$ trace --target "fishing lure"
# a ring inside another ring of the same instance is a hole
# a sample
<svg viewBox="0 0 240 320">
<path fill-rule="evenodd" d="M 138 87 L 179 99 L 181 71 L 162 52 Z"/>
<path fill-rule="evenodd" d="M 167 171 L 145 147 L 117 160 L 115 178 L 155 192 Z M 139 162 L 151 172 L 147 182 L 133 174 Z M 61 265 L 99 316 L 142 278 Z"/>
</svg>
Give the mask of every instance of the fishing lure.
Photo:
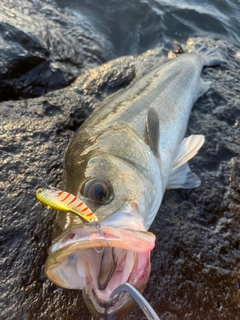
<svg viewBox="0 0 240 320">
<path fill-rule="evenodd" d="M 73 195 L 65 191 L 62 191 L 54 187 L 48 185 L 41 176 L 38 172 L 34 172 L 37 176 L 43 183 L 48 188 L 41 188 L 36 191 L 36 197 L 38 201 L 39 201 L 48 208 L 61 211 L 76 213 L 79 217 L 88 222 L 94 222 L 94 225 L 107 244 L 108 247 L 109 245 L 102 231 L 96 215 L 88 208 L 86 204 L 79 199 Z M 5 154 L 14 158 L 15 157 L 5 150 L 0 149 L 0 152 Z M 25 163 L 22 159 L 16 159 L 21 162 L 25 167 L 29 168 L 31 167 Z M 100 253 L 104 248 L 100 251 L 96 251 Z"/>
<path fill-rule="evenodd" d="M 72 212 L 76 214 L 81 218 L 89 222 L 94 222 L 94 225 L 100 234 L 103 238 L 109 248 L 109 245 L 101 229 L 101 227 L 95 214 L 90 210 L 86 204 L 76 197 L 70 193 L 58 189 L 53 187 L 49 188 L 51 189 L 47 189 L 41 188 L 36 191 L 36 196 L 37 200 L 47 207 L 52 209 L 67 212 Z M 95 248 L 96 252 L 101 253 L 104 249 L 104 247 L 99 251 Z"/>
<path fill-rule="evenodd" d="M 50 208 L 56 210 L 67 212 L 71 212 L 76 214 L 81 218 L 89 222 L 93 222 L 98 221 L 98 219 L 94 213 L 89 209 L 87 205 L 75 196 L 73 194 L 54 188 L 47 189 L 41 188 L 36 191 L 36 197 L 38 201 L 39 201 L 48 208 Z"/>
</svg>

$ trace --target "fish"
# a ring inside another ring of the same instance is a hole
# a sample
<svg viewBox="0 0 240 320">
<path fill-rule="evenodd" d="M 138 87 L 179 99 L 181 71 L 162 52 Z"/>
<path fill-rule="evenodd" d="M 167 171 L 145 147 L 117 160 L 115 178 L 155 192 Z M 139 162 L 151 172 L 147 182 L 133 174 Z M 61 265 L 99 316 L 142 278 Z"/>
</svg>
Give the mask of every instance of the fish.
<svg viewBox="0 0 240 320">
<path fill-rule="evenodd" d="M 63 191 L 55 188 L 45 189 L 47 188 L 41 188 L 36 191 L 36 197 L 42 204 L 51 209 L 56 210 L 68 212 L 71 212 L 77 215 L 84 220 L 90 222 L 98 221 L 98 219 L 92 211 L 87 207 L 85 203 L 73 195 L 68 192 Z"/>
<path fill-rule="evenodd" d="M 185 137 L 190 114 L 195 101 L 210 88 L 210 81 L 204 82 L 201 76 L 203 67 L 214 66 L 225 62 L 221 54 L 215 49 L 198 46 L 191 52 L 185 52 L 170 60 L 144 72 L 130 83 L 128 87 L 119 91 L 96 108 L 79 129 L 69 144 L 65 154 L 64 165 L 67 191 L 85 202 L 97 217 L 105 241 L 93 225 L 87 224 L 70 212 L 57 214 L 53 234 L 53 242 L 49 249 L 45 269 L 46 276 L 54 283 L 63 288 L 82 290 L 83 298 L 90 312 L 99 319 L 124 319 L 134 306 L 134 301 L 127 291 L 111 296 L 115 289 L 125 283 L 132 286 L 141 293 L 149 278 L 151 266 L 150 254 L 155 245 L 155 235 L 148 231 L 158 212 L 166 189 L 185 188 L 197 188 L 202 181 L 189 168 L 188 161 L 195 156 L 204 143 L 204 137 L 201 133 Z"/>
</svg>

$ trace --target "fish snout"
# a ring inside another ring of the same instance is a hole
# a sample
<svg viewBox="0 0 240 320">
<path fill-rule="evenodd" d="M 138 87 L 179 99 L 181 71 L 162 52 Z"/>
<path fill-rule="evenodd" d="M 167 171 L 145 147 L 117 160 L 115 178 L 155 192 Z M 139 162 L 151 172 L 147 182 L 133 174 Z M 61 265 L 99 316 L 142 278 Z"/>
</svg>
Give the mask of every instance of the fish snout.
<svg viewBox="0 0 240 320">
<path fill-rule="evenodd" d="M 64 288 L 79 289 L 83 289 L 83 296 L 86 304 L 92 314 L 103 319 L 123 319 L 123 315 L 128 314 L 135 303 L 129 294 L 124 292 L 117 295 L 112 298 L 110 296 L 113 291 L 123 283 L 128 283 L 135 287 L 139 292 L 142 292 L 148 280 L 150 273 L 150 253 L 155 244 L 155 236 L 149 232 L 99 225 L 101 232 L 94 226 L 82 226 L 73 228 L 55 242 L 49 250 L 49 256 L 45 268 L 45 273 L 51 281 Z"/>
</svg>

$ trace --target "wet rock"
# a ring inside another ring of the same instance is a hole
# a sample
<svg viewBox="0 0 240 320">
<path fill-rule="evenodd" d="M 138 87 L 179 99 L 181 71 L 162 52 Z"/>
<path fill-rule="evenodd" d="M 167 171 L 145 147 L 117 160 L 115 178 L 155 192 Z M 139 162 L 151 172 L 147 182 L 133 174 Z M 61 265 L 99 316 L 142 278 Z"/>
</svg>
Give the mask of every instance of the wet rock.
<svg viewBox="0 0 240 320">
<path fill-rule="evenodd" d="M 219 319 L 233 320 L 238 319 L 240 308 L 240 285 L 239 274 L 240 252 L 240 199 L 239 195 L 240 172 L 239 139 L 240 135 L 239 76 L 238 72 L 240 63 L 234 45 L 223 40 L 215 42 L 208 39 L 204 41 L 210 46 L 218 46 L 227 59 L 227 63 L 221 66 L 205 69 L 203 79 L 212 81 L 212 88 L 197 101 L 191 115 L 187 134 L 203 133 L 207 140 L 199 153 L 190 163 L 191 168 L 202 180 L 202 185 L 194 190 L 175 190 L 167 191 L 158 215 L 150 229 L 157 237 L 156 247 L 152 253 L 152 271 L 144 295 L 162 319 L 214 320 Z M 123 57 L 86 72 L 68 88 L 48 93 L 43 97 L 21 101 L 10 101 L 1 103 L 0 149 L 8 153 L 1 152 L 0 170 L 1 174 L 0 185 L 1 220 L 0 225 L 0 263 L 1 275 L 0 318 L 4 320 L 23 319 L 82 319 L 89 320 L 93 318 L 85 307 L 80 291 L 59 289 L 47 280 L 43 273 L 43 268 L 47 255 L 47 249 L 50 244 L 54 213 L 45 209 L 35 200 L 35 190 L 45 183 L 60 187 L 62 179 L 62 166 L 65 148 L 76 130 L 96 106 L 111 94 L 130 83 L 145 66 L 161 63 L 160 50 L 155 50 L 136 59 L 132 57 Z M 144 319 L 142 312 L 136 306 L 127 319 Z"/>
<path fill-rule="evenodd" d="M 109 41 L 96 31 L 86 17 L 72 13 L 56 8 L 54 1 L 26 0 L 21 1 L 15 0 L 11 1 L 3 0 L 0 5 L 0 101 L 10 100 L 22 98 L 36 97 L 56 89 L 62 88 L 66 86 L 87 69 L 100 65 L 114 57 Z"/>
</svg>

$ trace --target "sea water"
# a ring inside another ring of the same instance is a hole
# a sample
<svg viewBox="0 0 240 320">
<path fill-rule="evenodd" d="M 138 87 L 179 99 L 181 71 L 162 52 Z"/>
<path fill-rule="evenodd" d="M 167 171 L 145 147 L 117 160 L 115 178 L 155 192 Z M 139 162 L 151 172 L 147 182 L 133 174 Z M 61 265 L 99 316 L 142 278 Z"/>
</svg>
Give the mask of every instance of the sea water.
<svg viewBox="0 0 240 320">
<path fill-rule="evenodd" d="M 82 14 L 88 17 L 92 24 L 110 40 L 114 47 L 116 56 L 130 55 L 137 55 L 149 49 L 160 47 L 169 47 L 174 40 L 184 43 L 190 37 L 196 36 L 205 37 L 209 36 L 216 39 L 224 37 L 230 39 L 234 42 L 240 44 L 240 0 L 223 0 L 219 1 L 209 0 L 185 0 L 181 1 L 177 0 L 96 0 L 56 0 L 60 6 Z"/>
</svg>

